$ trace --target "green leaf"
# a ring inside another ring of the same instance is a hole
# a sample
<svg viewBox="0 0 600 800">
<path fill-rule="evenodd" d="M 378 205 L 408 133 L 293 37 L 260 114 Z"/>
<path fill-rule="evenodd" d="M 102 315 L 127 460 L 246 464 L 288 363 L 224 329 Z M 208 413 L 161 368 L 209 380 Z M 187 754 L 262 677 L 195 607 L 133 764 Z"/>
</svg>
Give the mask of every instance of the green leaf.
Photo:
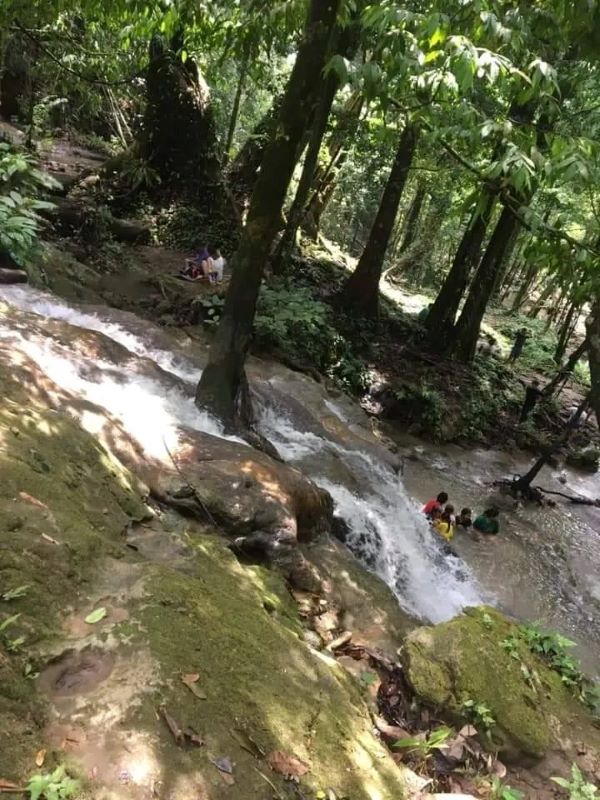
<svg viewBox="0 0 600 800">
<path fill-rule="evenodd" d="M 107 611 L 105 607 L 100 607 L 95 610 L 89 614 L 85 618 L 85 622 L 88 624 L 96 624 L 107 616 Z"/>
</svg>

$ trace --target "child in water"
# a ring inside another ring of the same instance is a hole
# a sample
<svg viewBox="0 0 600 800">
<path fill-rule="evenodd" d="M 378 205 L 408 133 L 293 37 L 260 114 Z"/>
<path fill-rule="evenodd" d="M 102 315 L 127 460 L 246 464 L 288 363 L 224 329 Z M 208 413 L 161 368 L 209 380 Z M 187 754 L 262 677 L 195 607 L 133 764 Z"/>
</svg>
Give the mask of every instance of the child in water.
<svg viewBox="0 0 600 800">
<path fill-rule="evenodd" d="M 455 530 L 454 522 L 453 507 L 451 506 L 446 506 L 446 508 L 442 511 L 435 509 L 431 517 L 432 525 L 436 531 L 445 541 L 449 542 L 453 538 Z"/>
</svg>

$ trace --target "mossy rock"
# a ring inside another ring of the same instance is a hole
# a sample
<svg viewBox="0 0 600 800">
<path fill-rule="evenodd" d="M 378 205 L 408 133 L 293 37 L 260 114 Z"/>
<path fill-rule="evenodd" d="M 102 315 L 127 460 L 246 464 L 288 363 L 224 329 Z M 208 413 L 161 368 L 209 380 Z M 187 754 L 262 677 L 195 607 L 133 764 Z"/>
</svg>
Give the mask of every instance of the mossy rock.
<svg viewBox="0 0 600 800">
<path fill-rule="evenodd" d="M 468 701 L 485 704 L 496 721 L 483 741 L 500 750 L 508 760 L 534 760 L 542 758 L 550 749 L 563 746 L 562 731 L 577 730 L 579 738 L 587 739 L 597 748 L 600 739 L 584 706 L 578 702 L 562 683 L 559 675 L 534 655 L 518 635 L 518 626 L 491 607 L 472 608 L 448 622 L 432 627 L 422 627 L 412 632 L 406 639 L 403 657 L 407 678 L 419 697 L 427 704 L 439 710 L 453 722 L 474 721 L 464 705 Z M 510 636 L 518 643 L 512 655 L 503 644 Z M 528 682 L 527 674 L 533 674 L 537 678 Z"/>
</svg>

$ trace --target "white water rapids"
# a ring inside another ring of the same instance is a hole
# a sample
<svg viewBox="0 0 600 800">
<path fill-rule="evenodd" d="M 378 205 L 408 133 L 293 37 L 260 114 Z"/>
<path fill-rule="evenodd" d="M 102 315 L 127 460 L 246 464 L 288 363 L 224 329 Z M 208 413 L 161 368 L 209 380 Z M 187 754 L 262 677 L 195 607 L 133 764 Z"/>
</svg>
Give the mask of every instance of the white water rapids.
<svg viewBox="0 0 600 800">
<path fill-rule="evenodd" d="M 28 287 L 0 286 L 0 298 L 10 306 L 39 315 L 35 333 L 10 318 L 0 316 L 0 338 L 32 359 L 55 384 L 72 394 L 107 409 L 150 456 L 165 459 L 166 447 L 174 446 L 177 426 L 184 426 L 223 437 L 221 426 L 206 414 L 200 412 L 193 403 L 193 388 L 200 375 L 199 365 L 174 347 L 165 347 L 160 330 L 139 319 L 107 309 L 76 308 L 51 295 Z M 334 497 L 336 514 L 344 519 L 349 529 L 347 543 L 365 564 L 387 582 L 406 611 L 435 623 L 455 615 L 464 606 L 482 603 L 482 594 L 465 564 L 453 555 L 445 555 L 414 501 L 409 497 L 396 473 L 373 448 L 342 445 L 319 427 L 316 434 L 284 399 L 285 378 L 273 377 L 261 388 L 259 414 L 261 429 L 288 462 L 295 464 Z M 126 348 L 128 358 L 93 358 L 75 348 L 76 334 L 65 343 L 60 337 L 44 334 L 45 320 L 59 320 L 71 326 L 96 332 Z M 332 400 L 322 397 L 323 411 L 344 420 L 344 411 Z M 270 400 L 269 386 L 278 399 Z"/>
</svg>

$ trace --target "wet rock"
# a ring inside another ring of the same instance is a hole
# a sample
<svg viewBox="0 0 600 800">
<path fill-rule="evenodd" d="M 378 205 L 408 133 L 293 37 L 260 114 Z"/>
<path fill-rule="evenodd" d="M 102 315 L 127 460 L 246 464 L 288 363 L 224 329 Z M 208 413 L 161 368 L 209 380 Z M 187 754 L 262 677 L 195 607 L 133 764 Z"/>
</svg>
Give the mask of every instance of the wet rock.
<svg viewBox="0 0 600 800">
<path fill-rule="evenodd" d="M 115 662 L 115 654 L 95 648 L 87 648 L 82 651 L 70 651 L 63 654 L 47 666 L 40 674 L 37 680 L 41 691 L 54 697 L 79 695 L 91 692 L 110 676 Z"/>
</svg>

